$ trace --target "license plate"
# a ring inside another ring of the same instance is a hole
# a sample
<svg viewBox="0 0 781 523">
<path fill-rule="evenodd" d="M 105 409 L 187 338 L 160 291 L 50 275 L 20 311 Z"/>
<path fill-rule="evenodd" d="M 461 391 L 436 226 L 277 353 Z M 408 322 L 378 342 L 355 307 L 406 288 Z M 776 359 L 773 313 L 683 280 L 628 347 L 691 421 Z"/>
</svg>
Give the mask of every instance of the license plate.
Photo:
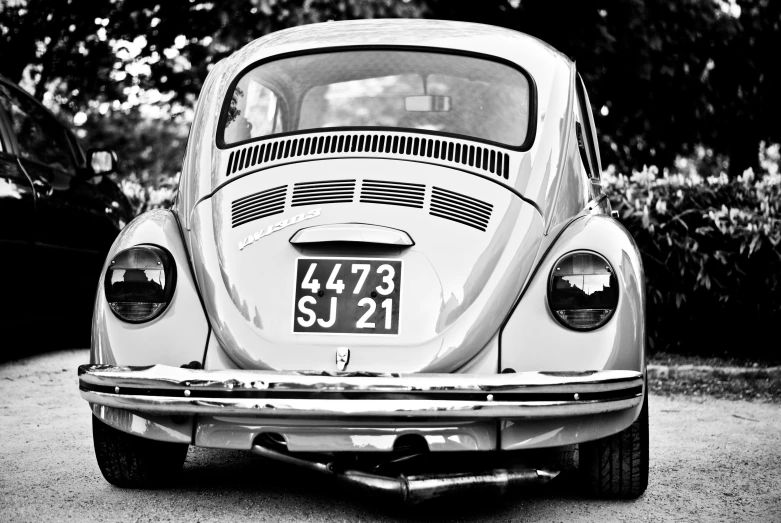
<svg viewBox="0 0 781 523">
<path fill-rule="evenodd" d="M 299 333 L 365 334 L 388 335 L 398 335 L 399 329 L 402 260 L 342 258 L 299 258 L 297 261 L 293 331 Z"/>
</svg>

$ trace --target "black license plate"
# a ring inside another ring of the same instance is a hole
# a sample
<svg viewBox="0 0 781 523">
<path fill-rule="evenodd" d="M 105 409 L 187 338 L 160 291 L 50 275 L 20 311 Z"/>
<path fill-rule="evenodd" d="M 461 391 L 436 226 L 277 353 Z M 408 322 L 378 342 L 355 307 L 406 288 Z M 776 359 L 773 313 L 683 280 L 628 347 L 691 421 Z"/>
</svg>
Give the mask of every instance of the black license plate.
<svg viewBox="0 0 781 523">
<path fill-rule="evenodd" d="M 293 331 L 299 333 L 372 334 L 398 335 L 399 329 L 402 260 L 369 259 L 300 258 L 297 261 Z"/>
</svg>

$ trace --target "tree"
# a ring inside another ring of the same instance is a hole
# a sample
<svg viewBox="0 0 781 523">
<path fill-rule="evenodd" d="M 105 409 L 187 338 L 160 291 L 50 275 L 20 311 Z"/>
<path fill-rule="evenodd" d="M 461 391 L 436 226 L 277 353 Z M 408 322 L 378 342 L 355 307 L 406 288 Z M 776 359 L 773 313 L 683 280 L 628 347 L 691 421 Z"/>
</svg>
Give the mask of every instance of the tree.
<svg viewBox="0 0 781 523">
<path fill-rule="evenodd" d="M 331 20 L 380 17 L 420 16 L 420 6 L 394 0 L 227 0 L 217 2 L 198 0 L 6 0 L 0 8 L 0 74 L 28 88 L 39 100 L 49 96 L 47 103 L 62 118 L 68 120 L 80 113 L 81 136 L 90 144 L 113 148 L 120 152 L 126 172 L 142 183 L 157 184 L 156 171 L 171 176 L 177 172 L 184 148 L 188 115 L 209 69 L 217 62 L 251 41 L 270 32 L 307 23 Z M 158 109 L 156 119 L 148 116 L 150 105 Z"/>
<path fill-rule="evenodd" d="M 699 144 L 712 149 L 715 157 L 729 155 L 732 175 L 756 163 L 759 141 L 781 141 L 780 74 L 774 54 L 781 48 L 781 2 L 770 0 L 501 0 L 484 0 L 480 3 L 437 0 L 227 0 L 8 0 L 0 9 L 0 73 L 24 84 L 40 98 L 50 92 L 52 103 L 68 117 L 80 111 L 104 116 L 150 103 L 138 94 L 153 92 L 167 115 L 187 114 L 210 67 L 245 44 L 272 31 L 317 21 L 380 17 L 425 17 L 479 22 L 516 29 L 541 38 L 575 60 L 589 90 L 606 164 L 613 163 L 624 171 L 647 164 L 670 166 L 677 155 L 690 155 Z"/>
<path fill-rule="evenodd" d="M 434 0 L 428 0 L 429 13 L 432 17 L 474 21 L 516 29 L 546 41 L 574 60 L 589 90 L 598 129 L 601 135 L 603 159 L 625 170 L 645 164 L 671 165 L 677 154 L 690 154 L 697 144 L 713 142 L 713 91 L 706 74 L 711 58 L 734 36 L 736 22 L 724 14 L 715 0 L 583 0 L 576 2 L 556 0 L 484 0 L 476 10 L 472 4 Z"/>
<path fill-rule="evenodd" d="M 99 92 L 108 90 L 117 95 L 115 87 L 102 72 L 110 70 L 115 60 L 114 54 L 105 37 L 101 37 L 94 21 L 96 17 L 107 16 L 113 9 L 110 0 L 30 0 L 26 1 L 9 0 L 0 7 L 0 74 L 18 83 L 22 80 L 25 72 L 36 77 L 32 85 L 35 97 L 41 99 L 49 87 L 56 87 L 67 96 L 67 107 L 76 107 Z M 89 18 L 83 16 L 84 12 L 92 13 Z"/>
<path fill-rule="evenodd" d="M 781 70 L 778 65 L 781 48 L 781 3 L 776 0 L 737 0 L 736 4 L 740 9 L 740 15 L 736 20 L 735 34 L 719 48 L 719 53 L 713 56 L 712 67 L 709 74 L 714 96 L 713 107 L 713 123 L 709 142 L 714 149 L 730 155 L 730 176 L 740 175 L 747 167 L 757 168 L 759 145 L 761 141 L 776 143 L 781 142 Z"/>
<path fill-rule="evenodd" d="M 178 100 L 191 104 L 211 66 L 249 42 L 270 32 L 307 23 L 330 20 L 381 17 L 420 16 L 421 8 L 398 0 L 344 0 L 337 2 L 322 0 L 224 0 L 219 2 L 198 0 L 7 0 L 0 7 L 0 73 L 18 83 L 26 72 L 36 97 L 42 99 L 45 91 L 55 89 L 59 104 L 73 112 L 87 106 L 88 102 L 97 98 L 109 101 L 126 99 L 128 88 L 151 89 L 174 93 Z"/>
</svg>

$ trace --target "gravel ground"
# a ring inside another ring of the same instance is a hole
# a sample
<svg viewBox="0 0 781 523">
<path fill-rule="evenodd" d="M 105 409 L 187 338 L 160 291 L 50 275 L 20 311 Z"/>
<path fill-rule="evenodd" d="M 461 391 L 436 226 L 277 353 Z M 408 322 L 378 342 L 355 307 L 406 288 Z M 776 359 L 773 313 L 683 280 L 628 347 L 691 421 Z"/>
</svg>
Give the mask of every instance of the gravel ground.
<svg viewBox="0 0 781 523">
<path fill-rule="evenodd" d="M 87 350 L 54 353 L 0 365 L 0 505 L 0 521 L 230 521 L 430 521 L 434 520 L 487 521 L 778 521 L 781 504 L 781 406 L 773 402 L 722 399 L 712 396 L 651 395 L 651 472 L 649 489 L 641 499 L 630 502 L 603 502 L 582 498 L 571 481 L 558 479 L 541 489 L 511 493 L 501 498 L 461 499 L 410 509 L 385 498 L 360 493 L 313 474 L 243 453 L 191 448 L 179 488 L 153 491 L 136 491 L 114 488 L 103 480 L 93 456 L 89 409 L 78 394 L 76 366 L 88 360 Z"/>
</svg>

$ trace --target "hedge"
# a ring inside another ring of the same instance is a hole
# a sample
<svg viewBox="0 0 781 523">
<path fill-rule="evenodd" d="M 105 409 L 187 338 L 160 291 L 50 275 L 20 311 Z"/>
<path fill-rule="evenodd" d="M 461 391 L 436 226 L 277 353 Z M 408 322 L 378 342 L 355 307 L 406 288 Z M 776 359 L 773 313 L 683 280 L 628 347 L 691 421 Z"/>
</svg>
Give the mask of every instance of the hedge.
<svg viewBox="0 0 781 523">
<path fill-rule="evenodd" d="M 763 172 L 756 174 L 750 170 L 732 181 L 723 172 L 718 176 L 702 176 L 693 169 L 683 172 L 660 172 L 654 166 L 626 177 L 609 170 L 602 176 L 614 210 L 618 211 L 620 220 L 636 240 L 643 259 L 647 285 L 647 323 L 651 353 L 659 351 L 698 355 L 723 355 L 740 358 L 779 360 L 781 321 L 781 176 L 778 171 L 778 146 L 762 150 Z"/>
</svg>

